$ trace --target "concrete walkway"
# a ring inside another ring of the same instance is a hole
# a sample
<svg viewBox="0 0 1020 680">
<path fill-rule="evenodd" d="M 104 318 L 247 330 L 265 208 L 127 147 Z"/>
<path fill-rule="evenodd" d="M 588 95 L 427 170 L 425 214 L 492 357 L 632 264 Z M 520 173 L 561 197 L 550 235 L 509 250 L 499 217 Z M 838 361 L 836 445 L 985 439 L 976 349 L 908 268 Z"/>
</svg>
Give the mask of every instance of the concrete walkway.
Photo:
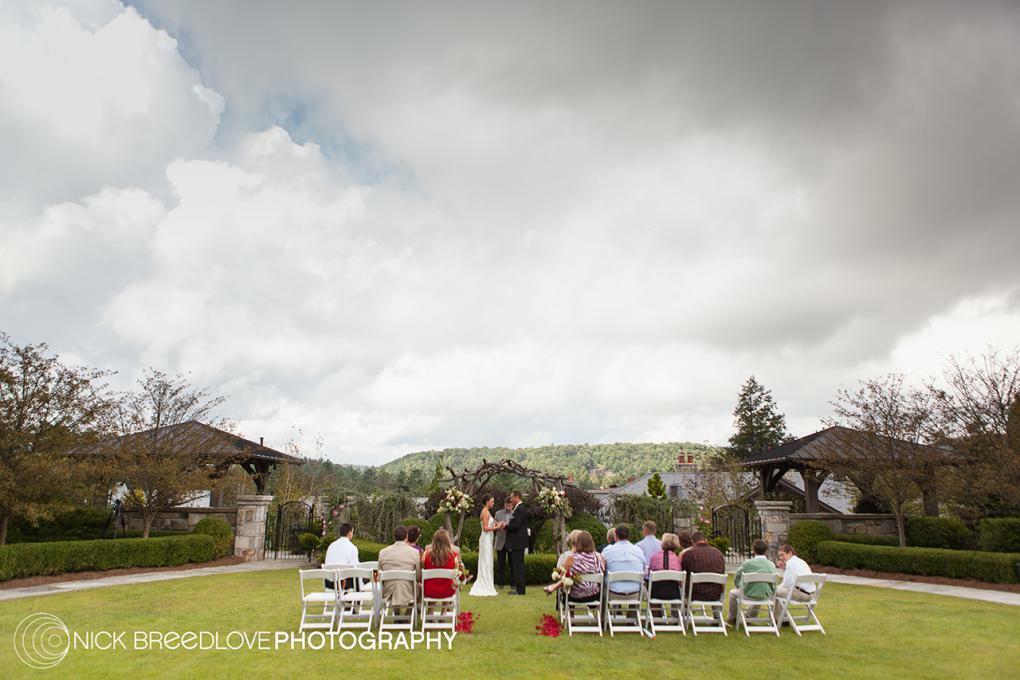
<svg viewBox="0 0 1020 680">
<path fill-rule="evenodd" d="M 211 575 L 250 572 L 275 569 L 295 569 L 308 567 L 309 563 L 302 560 L 287 559 L 258 561 L 226 566 L 198 568 L 189 570 L 142 573 L 87 580 L 61 582 L 37 586 L 0 590 L 0 602 L 22 598 L 86 590 L 97 588 L 155 582 Z M 846 575 L 830 574 L 827 582 L 850 585 L 874 587 L 956 597 L 1007 605 L 1020 606 L 1020 593 L 955 586 L 862 577 Z"/>
<path fill-rule="evenodd" d="M 36 586 L 6 589 L 0 589 L 0 602 L 28 597 L 63 593 L 115 586 L 147 583 L 213 575 L 249 572 L 277 569 L 289 569 L 307 568 L 311 565 L 307 561 L 294 559 L 256 561 L 217 567 L 203 567 L 185 570 L 141 573 L 75 581 L 59 582 Z"/>
<path fill-rule="evenodd" d="M 829 574 L 827 582 L 851 585 L 865 586 L 949 596 L 1015 606 L 1020 606 L 1020 593 L 956 586 L 894 580 L 869 578 L 847 575 Z"/>
</svg>

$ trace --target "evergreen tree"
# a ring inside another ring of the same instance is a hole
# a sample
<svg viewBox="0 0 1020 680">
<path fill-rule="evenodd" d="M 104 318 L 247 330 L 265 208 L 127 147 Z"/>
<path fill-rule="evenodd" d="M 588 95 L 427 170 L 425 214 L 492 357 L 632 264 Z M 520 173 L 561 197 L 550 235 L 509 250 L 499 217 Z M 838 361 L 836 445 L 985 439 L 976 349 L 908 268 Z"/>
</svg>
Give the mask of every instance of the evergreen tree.
<svg viewBox="0 0 1020 680">
<path fill-rule="evenodd" d="M 655 472 L 648 481 L 647 486 L 647 492 L 650 497 L 657 499 L 666 499 L 666 489 L 663 481 L 658 472 Z"/>
<path fill-rule="evenodd" d="M 746 457 L 779 445 L 790 438 L 786 430 L 785 416 L 780 412 L 769 390 L 759 383 L 752 374 L 742 386 L 734 413 L 734 424 L 736 431 L 729 439 L 730 446 L 739 457 Z"/>
</svg>

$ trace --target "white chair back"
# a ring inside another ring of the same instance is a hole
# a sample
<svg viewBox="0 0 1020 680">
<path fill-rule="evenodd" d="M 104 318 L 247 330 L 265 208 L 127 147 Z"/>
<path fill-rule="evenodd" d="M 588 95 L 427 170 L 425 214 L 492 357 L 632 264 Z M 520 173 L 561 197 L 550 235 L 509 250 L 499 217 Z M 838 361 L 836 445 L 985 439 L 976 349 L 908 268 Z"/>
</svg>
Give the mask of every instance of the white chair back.
<svg viewBox="0 0 1020 680">
<path fill-rule="evenodd" d="M 606 609 L 606 620 L 611 637 L 615 636 L 615 632 L 635 632 L 645 635 L 642 614 L 642 605 L 645 595 L 644 574 L 640 572 L 630 572 L 618 571 L 608 573 L 606 577 L 605 595 Z M 633 599 L 612 591 L 612 584 L 625 582 L 639 584 L 636 592 L 637 598 Z"/>
<path fill-rule="evenodd" d="M 738 631 L 742 626 L 747 637 L 753 632 L 772 633 L 779 637 L 779 628 L 775 617 L 774 596 L 775 587 L 781 580 L 781 575 L 773 573 L 746 573 L 741 575 L 741 586 L 738 592 L 731 594 L 731 610 L 736 607 L 737 627 Z M 766 584 L 772 587 L 770 593 L 763 598 L 752 598 L 748 595 L 747 587 L 754 584 Z"/>
<path fill-rule="evenodd" d="M 459 588 L 455 588 L 453 596 L 444 598 L 432 598 L 424 596 L 425 581 L 436 579 L 448 579 L 456 582 L 459 576 L 458 571 L 451 569 L 422 569 L 420 579 L 422 591 L 420 620 L 423 630 L 435 629 L 455 631 L 459 610 Z"/>
<path fill-rule="evenodd" d="M 336 570 L 320 568 L 313 568 L 299 570 L 299 576 L 302 598 L 304 598 L 314 592 L 332 591 L 336 592 Z M 332 589 L 326 587 L 325 580 L 333 581 L 334 585 Z"/>
<path fill-rule="evenodd" d="M 302 603 L 302 608 L 299 626 L 299 630 L 322 629 L 332 629 L 336 618 L 338 609 L 337 605 L 339 593 L 337 589 L 337 582 L 336 571 L 329 569 L 305 569 L 299 571 L 299 580 Z M 332 587 L 326 587 L 325 580 L 332 581 Z"/>
<path fill-rule="evenodd" d="M 418 596 L 417 573 L 411 570 L 384 570 L 378 572 L 381 604 L 380 603 L 379 630 L 413 630 L 416 624 L 418 605 Z M 383 583 L 396 581 L 409 582 L 413 584 L 414 596 L 412 603 L 404 605 L 394 606 L 382 596 Z"/>
<path fill-rule="evenodd" d="M 648 585 L 648 596 L 645 605 L 645 617 L 650 636 L 655 637 L 659 632 L 670 631 L 678 631 L 686 635 L 685 612 L 686 572 L 674 570 L 658 570 L 649 572 Z M 666 599 L 655 597 L 653 591 L 655 584 L 673 582 L 677 584 L 679 597 Z"/>
<path fill-rule="evenodd" d="M 599 584 L 600 597 L 592 602 L 574 602 L 569 599 L 569 594 L 564 598 L 563 603 L 568 633 L 571 637 L 574 632 L 583 633 L 596 633 L 601 637 L 603 633 L 602 618 L 602 609 L 605 590 L 604 585 L 605 573 L 599 572 L 574 575 L 575 586 L 580 583 L 595 583 Z"/>
<path fill-rule="evenodd" d="M 747 586 L 752 584 L 763 583 L 771 585 L 772 589 L 773 595 L 763 599 L 754 601 L 762 602 L 773 601 L 775 588 L 783 579 L 779 574 L 771 573 L 746 573 L 741 575 L 741 598 L 743 602 L 749 602 L 753 601 L 746 595 Z"/>
<path fill-rule="evenodd" d="M 728 635 L 724 615 L 727 575 L 708 572 L 697 572 L 691 574 L 688 580 L 687 613 L 688 623 L 692 632 L 695 636 L 703 632 L 713 632 Z M 694 599 L 694 587 L 700 584 L 713 584 L 719 586 L 720 593 L 717 599 L 708 600 Z"/>
</svg>

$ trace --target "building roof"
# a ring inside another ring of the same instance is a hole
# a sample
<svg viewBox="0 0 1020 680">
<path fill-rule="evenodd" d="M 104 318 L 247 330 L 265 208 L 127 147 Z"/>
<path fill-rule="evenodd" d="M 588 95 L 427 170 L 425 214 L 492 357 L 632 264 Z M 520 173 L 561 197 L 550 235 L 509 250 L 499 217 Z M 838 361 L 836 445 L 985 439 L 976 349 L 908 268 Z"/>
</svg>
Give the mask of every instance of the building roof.
<svg viewBox="0 0 1020 680">
<path fill-rule="evenodd" d="M 835 431 L 842 428 L 830 427 L 772 448 L 760 453 L 751 455 L 744 460 L 745 465 L 751 467 L 763 464 L 782 462 L 804 462 L 816 459 L 820 453 L 819 448 L 822 444 L 827 444 Z"/>
<path fill-rule="evenodd" d="M 206 455 L 238 463 L 257 461 L 281 464 L 304 464 L 302 459 L 274 449 L 212 426 L 192 420 L 177 424 L 138 432 L 82 447 L 75 453 L 94 454 L 105 454 L 112 448 L 130 445 L 152 435 L 158 430 L 156 437 L 160 440 L 189 440 L 200 443 Z"/>
</svg>

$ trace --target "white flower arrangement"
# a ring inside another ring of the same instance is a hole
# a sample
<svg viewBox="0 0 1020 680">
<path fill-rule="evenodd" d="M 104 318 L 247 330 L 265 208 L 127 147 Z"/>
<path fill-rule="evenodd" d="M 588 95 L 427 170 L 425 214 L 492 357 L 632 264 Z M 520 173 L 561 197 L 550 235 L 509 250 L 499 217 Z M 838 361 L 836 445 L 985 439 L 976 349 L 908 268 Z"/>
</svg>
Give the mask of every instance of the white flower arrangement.
<svg viewBox="0 0 1020 680">
<path fill-rule="evenodd" d="M 562 513 L 565 518 L 569 518 L 572 512 L 571 507 L 564 490 L 557 489 L 553 487 L 547 487 L 540 490 L 535 500 L 543 510 L 551 514 Z"/>
<path fill-rule="evenodd" d="M 439 511 L 444 513 L 451 514 L 464 513 L 470 511 L 473 504 L 472 498 L 460 490 L 455 488 L 449 488 L 438 507 Z"/>
</svg>

